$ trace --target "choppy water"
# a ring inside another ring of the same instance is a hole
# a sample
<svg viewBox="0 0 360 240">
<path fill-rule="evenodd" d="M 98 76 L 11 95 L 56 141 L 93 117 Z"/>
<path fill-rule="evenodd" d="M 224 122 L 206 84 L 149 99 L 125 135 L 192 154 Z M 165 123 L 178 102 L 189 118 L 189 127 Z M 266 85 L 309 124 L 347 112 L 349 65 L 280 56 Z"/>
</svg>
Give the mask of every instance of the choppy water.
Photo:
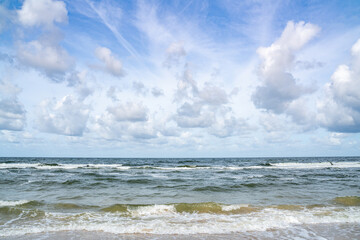
<svg viewBox="0 0 360 240">
<path fill-rule="evenodd" d="M 258 239 L 291 239 L 299 236 L 304 239 L 317 239 L 360 238 L 360 158 L 354 157 L 341 158 L 258 158 L 244 159 L 240 158 L 220 159 L 102 159 L 38 158 L 0 158 L 0 238 L 10 239 L 63 238 L 91 238 L 99 234 L 99 238 L 148 239 L 190 238 L 199 239 L 235 238 Z"/>
</svg>

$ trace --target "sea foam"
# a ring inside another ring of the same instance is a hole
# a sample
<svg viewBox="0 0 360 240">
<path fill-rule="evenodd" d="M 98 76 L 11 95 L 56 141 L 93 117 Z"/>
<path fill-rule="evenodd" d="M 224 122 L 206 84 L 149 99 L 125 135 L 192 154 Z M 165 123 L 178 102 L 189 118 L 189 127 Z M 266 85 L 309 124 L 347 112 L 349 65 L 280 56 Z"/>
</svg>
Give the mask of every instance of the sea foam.
<svg viewBox="0 0 360 240">
<path fill-rule="evenodd" d="M 236 170 L 253 169 L 264 169 L 262 168 L 271 169 L 309 169 L 332 168 L 360 168 L 360 162 L 324 162 L 312 163 L 290 162 L 285 163 L 271 163 L 258 165 L 242 166 L 195 166 L 179 166 L 173 167 L 151 166 L 125 166 L 121 164 L 57 164 L 35 163 L 0 163 L 0 169 L 22 169 L 26 168 L 41 169 L 83 169 L 110 169 L 127 170 L 131 169 L 156 170 L 173 171 L 186 170 L 190 171 L 197 170 L 207 170 L 211 169 L 218 170 L 228 170 L 232 171 Z"/>
<path fill-rule="evenodd" d="M 31 202 L 27 200 L 8 201 L 0 200 L 0 207 L 14 206 L 21 205 Z"/>
<path fill-rule="evenodd" d="M 156 205 L 140 206 L 129 208 L 129 214 L 125 215 L 121 212 L 102 212 L 70 213 L 49 212 L 41 219 L 38 218 L 23 222 L 22 226 L 9 224 L 0 230 L 0 236 L 4 237 L 53 231 L 100 231 L 117 234 L 227 234 L 239 232 L 260 231 L 266 231 L 272 229 L 291 229 L 299 226 L 311 224 L 360 224 L 360 209 L 357 207 L 339 207 L 333 206 L 309 208 L 303 207 L 299 208 L 265 207 L 257 211 L 253 211 L 248 213 L 224 214 L 224 212 L 220 214 L 209 211 L 205 212 L 195 211 L 178 211 L 176 203 L 169 205 Z M 219 209 L 221 210 L 233 211 L 247 206 L 241 205 L 228 206 Z M 212 207 L 216 210 L 216 206 L 211 206 L 207 203 L 207 207 Z M 201 208 L 195 204 L 198 210 Z M 38 224 L 32 224 L 34 220 Z"/>
</svg>

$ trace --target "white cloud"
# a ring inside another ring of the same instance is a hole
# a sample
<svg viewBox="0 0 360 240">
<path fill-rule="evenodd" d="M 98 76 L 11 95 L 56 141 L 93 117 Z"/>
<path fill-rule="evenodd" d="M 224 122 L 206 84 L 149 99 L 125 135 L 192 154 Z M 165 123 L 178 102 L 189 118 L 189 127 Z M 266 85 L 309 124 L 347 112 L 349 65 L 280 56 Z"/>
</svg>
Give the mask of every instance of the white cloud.
<svg viewBox="0 0 360 240">
<path fill-rule="evenodd" d="M 18 57 L 20 61 L 29 66 L 36 68 L 41 71 L 45 73 L 47 76 L 56 81 L 62 81 L 62 78 L 66 71 L 71 70 L 74 64 L 74 59 L 57 43 L 50 41 L 45 40 L 41 41 L 36 40 L 26 43 L 20 43 L 18 51 Z"/>
<path fill-rule="evenodd" d="M 228 95 L 224 89 L 209 82 L 205 82 L 203 86 L 198 86 L 189 67 L 189 64 L 185 64 L 182 74 L 178 81 L 177 88 L 174 98 L 177 105 L 177 110 L 172 119 L 176 122 L 177 126 L 184 129 L 193 128 L 201 128 L 203 133 L 208 133 L 217 137 L 223 138 L 240 134 L 244 134 L 249 127 L 244 120 L 236 117 L 229 103 L 229 98 L 234 95 L 234 91 L 229 94 Z"/>
<path fill-rule="evenodd" d="M 208 84 L 206 84 L 204 88 L 199 92 L 199 96 L 206 104 L 213 105 L 220 105 L 225 104 L 228 102 L 228 98 L 227 94 L 224 90 L 219 87 Z"/>
<path fill-rule="evenodd" d="M 112 101 L 116 101 L 120 100 L 118 98 L 118 92 L 120 92 L 122 91 L 115 86 L 110 86 L 106 93 L 106 96 L 110 98 Z"/>
<path fill-rule="evenodd" d="M 113 56 L 111 50 L 105 47 L 99 47 L 95 49 L 95 54 L 98 59 L 104 63 L 104 65 L 103 69 L 107 72 L 117 77 L 123 76 L 125 74 L 124 73 L 121 61 L 117 59 L 117 58 Z"/>
<path fill-rule="evenodd" d="M 323 62 L 315 61 L 317 60 L 307 61 L 297 60 L 295 63 L 295 68 L 298 69 L 308 70 L 309 69 L 315 69 L 323 67 L 325 64 Z"/>
<path fill-rule="evenodd" d="M 188 64 L 186 64 L 181 76 L 177 84 L 177 88 L 175 98 L 176 101 L 180 101 L 184 99 L 191 98 L 192 95 L 197 95 L 198 93 L 198 89 L 196 81 L 193 78 L 193 76 Z"/>
<path fill-rule="evenodd" d="M 20 131 L 24 129 L 25 123 L 25 110 L 23 104 L 19 102 L 18 97 L 17 97 L 20 92 L 20 88 L 6 81 L 0 81 L 0 130 L 5 130 Z"/>
<path fill-rule="evenodd" d="M 166 125 L 170 122 L 165 122 L 161 124 L 163 125 L 158 125 L 157 129 L 163 136 L 168 137 L 175 137 L 180 135 L 180 131 L 178 127 L 172 126 L 168 126 Z"/>
<path fill-rule="evenodd" d="M 174 118 L 179 127 L 186 128 L 204 128 L 209 127 L 213 124 L 215 120 L 215 116 L 214 112 L 208 111 L 208 109 L 204 109 L 204 105 L 202 103 L 198 102 L 192 103 L 186 102 L 183 104 L 177 109 L 177 113 Z"/>
<path fill-rule="evenodd" d="M 107 111 L 113 116 L 116 121 L 128 121 L 135 122 L 140 121 L 142 122 L 147 121 L 148 117 L 148 110 L 142 103 L 138 103 L 128 102 L 126 104 L 122 104 L 120 103 L 114 106 L 108 108 Z"/>
<path fill-rule="evenodd" d="M 312 89 L 299 85 L 292 74 L 288 72 L 294 67 L 295 61 L 295 52 L 300 49 L 317 34 L 320 30 L 318 26 L 308 23 L 300 22 L 295 24 L 291 20 L 287 25 L 279 39 L 276 40 L 271 46 L 258 48 L 257 52 L 262 61 L 259 71 L 259 77 L 263 82 L 256 90 L 252 96 L 252 100 L 257 108 L 263 108 L 278 113 L 284 113 L 290 103 L 301 96 L 312 91 Z"/>
<path fill-rule="evenodd" d="M 164 95 L 164 93 L 162 89 L 155 87 L 154 86 L 151 90 L 151 92 L 154 97 L 158 97 Z"/>
<path fill-rule="evenodd" d="M 318 102 L 318 106 L 319 112 L 318 119 L 321 125 L 332 131 L 339 132 L 360 132 L 360 38 L 353 46 L 351 50 L 352 58 L 352 62 L 351 66 L 345 65 L 340 65 L 333 74 L 331 78 L 331 82 L 325 86 L 326 97 Z"/>
<path fill-rule="evenodd" d="M 209 112 L 205 112 L 200 115 L 196 116 L 192 116 L 180 115 L 175 116 L 175 119 L 179 127 L 184 128 L 205 128 L 209 127 L 213 124 L 215 119 L 215 115 L 213 113 Z"/>
<path fill-rule="evenodd" d="M 95 122 L 94 129 L 104 138 L 109 140 L 126 141 L 133 140 L 137 141 L 146 140 L 157 138 L 157 134 L 158 132 L 151 124 L 143 122 L 116 121 L 113 116 L 107 114 L 98 117 Z"/>
<path fill-rule="evenodd" d="M 163 64 L 165 66 L 169 68 L 173 65 L 175 65 L 179 64 L 182 57 L 186 56 L 186 52 L 184 48 L 183 43 L 175 42 L 171 44 L 170 45 L 166 51 L 166 58 Z"/>
<path fill-rule="evenodd" d="M 100 19 L 103 24 L 111 31 L 117 40 L 133 57 L 139 61 L 139 56 L 137 52 L 134 48 L 129 41 L 126 40 L 119 30 L 119 26 L 122 19 L 122 12 L 121 8 L 117 6 L 118 4 L 114 2 L 103 1 L 99 3 L 96 3 L 88 0 L 87 3 L 90 7 L 97 15 L 96 20 Z M 90 14 L 85 14 L 88 16 Z"/>
<path fill-rule="evenodd" d="M 37 119 L 37 126 L 40 131 L 45 132 L 71 136 L 82 136 L 86 128 L 87 123 L 89 116 L 90 111 L 90 107 L 82 102 L 78 100 L 71 95 L 68 95 L 57 101 L 56 99 L 48 100 L 41 102 Z"/>
<path fill-rule="evenodd" d="M 333 98 L 331 89 L 329 85 L 324 88 L 327 88 L 327 96 L 323 99 L 319 100 L 317 105 L 318 111 L 317 119 L 320 125 L 326 128 L 331 131 L 340 132 L 354 132 L 359 131 L 358 124 L 355 120 L 360 119 L 360 115 L 358 112 L 354 111 L 350 108 L 346 107 L 340 103 L 337 103 Z"/>
<path fill-rule="evenodd" d="M 266 131 L 267 132 L 285 132 L 289 131 L 288 126 L 290 125 L 282 115 L 277 115 L 273 113 L 269 112 L 265 112 L 260 115 L 259 123 Z"/>
<path fill-rule="evenodd" d="M 19 20 L 21 24 L 28 27 L 39 26 L 44 26 L 47 28 L 52 28 L 55 22 L 60 23 L 67 22 L 67 11 L 65 3 L 63 1 L 43 0 L 25 0 L 20 10 L 18 10 L 18 14 Z"/>
<path fill-rule="evenodd" d="M 17 58 L 25 65 L 35 68 L 56 82 L 64 81 L 65 73 L 73 68 L 75 61 L 60 44 L 60 42 L 63 38 L 63 36 L 59 29 L 54 24 L 55 22 L 60 23 L 67 23 L 67 11 L 65 3 L 61 1 L 45 0 L 25 0 L 21 9 L 17 11 L 18 15 L 18 19 L 21 24 L 26 27 L 40 27 L 41 33 L 40 37 L 37 39 L 25 42 L 20 40 L 17 45 Z"/>
<path fill-rule="evenodd" d="M 73 71 L 67 79 L 69 88 L 70 87 L 74 87 L 74 88 L 78 95 L 79 99 L 79 100 L 83 101 L 84 100 L 88 97 L 93 94 L 95 89 L 92 87 L 88 85 L 88 74 L 87 70 L 82 70 L 84 71 Z"/>
<path fill-rule="evenodd" d="M 138 81 L 134 81 L 133 84 L 133 86 L 132 86 L 134 90 L 137 95 L 141 95 L 146 96 L 149 90 L 148 90 L 142 82 Z"/>
<path fill-rule="evenodd" d="M 157 7 L 149 5 L 147 1 L 138 1 L 138 10 L 136 16 L 137 18 L 135 23 L 140 30 L 145 33 L 150 40 L 158 44 L 163 43 L 168 43 L 172 41 L 173 37 L 168 28 L 162 24 L 157 15 Z"/>
<path fill-rule="evenodd" d="M 157 131 L 150 125 L 146 125 L 138 123 L 132 123 L 128 128 L 128 134 L 132 137 L 136 139 L 143 139 L 143 140 L 156 138 L 157 136 Z"/>
<path fill-rule="evenodd" d="M 342 143 L 342 139 L 344 136 L 344 134 L 342 133 L 331 133 L 329 139 L 330 144 L 335 145 L 341 145 Z"/>
<path fill-rule="evenodd" d="M 0 131 L 0 143 L 3 138 L 6 142 L 15 143 L 19 143 L 30 142 L 34 140 L 33 136 L 28 132 L 24 131 L 15 131 L 7 130 L 4 130 Z"/>
<path fill-rule="evenodd" d="M 360 73 L 360 69 L 353 69 L 355 68 L 350 69 L 348 65 L 340 65 L 331 77 L 332 81 L 330 87 L 334 95 L 335 100 L 341 102 L 345 105 L 352 108 L 360 110 L 360 83 L 359 79 Z M 360 52 L 359 55 L 360 57 Z"/>
<path fill-rule="evenodd" d="M 100 135 L 106 139 L 111 140 L 115 140 L 120 141 L 147 140 L 157 138 L 158 134 L 158 130 L 154 126 L 154 122 L 149 118 L 148 113 L 149 109 L 140 102 L 127 102 L 126 104 L 118 103 L 110 107 L 108 107 L 106 112 L 96 117 L 95 122 L 94 128 Z"/>
<path fill-rule="evenodd" d="M 316 121 L 316 113 L 312 108 L 309 103 L 313 102 L 303 97 L 293 101 L 289 104 L 287 109 L 286 114 L 290 115 L 292 120 L 303 127 L 303 130 L 309 130 L 318 127 Z"/>
<path fill-rule="evenodd" d="M 237 135 L 243 135 L 247 133 L 252 129 L 245 120 L 236 118 L 234 117 L 230 117 L 232 118 L 222 119 L 218 121 L 209 129 L 209 133 L 217 137 L 224 138 Z"/>
<path fill-rule="evenodd" d="M 187 102 L 186 102 L 180 106 L 177 110 L 177 112 L 179 115 L 193 117 L 199 116 L 203 105 L 199 103 L 195 103 L 191 104 Z"/>
</svg>

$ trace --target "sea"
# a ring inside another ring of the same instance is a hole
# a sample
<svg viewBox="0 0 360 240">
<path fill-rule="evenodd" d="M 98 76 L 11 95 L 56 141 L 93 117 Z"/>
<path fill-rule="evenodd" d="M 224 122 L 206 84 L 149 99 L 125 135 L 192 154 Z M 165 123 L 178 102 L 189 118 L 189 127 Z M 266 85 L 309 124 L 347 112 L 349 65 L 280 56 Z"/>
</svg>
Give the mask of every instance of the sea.
<svg viewBox="0 0 360 240">
<path fill-rule="evenodd" d="M 169 239 L 360 239 L 360 157 L 241 158 L 13 158 L 1 157 L 0 162 L 0 239 Z"/>
</svg>

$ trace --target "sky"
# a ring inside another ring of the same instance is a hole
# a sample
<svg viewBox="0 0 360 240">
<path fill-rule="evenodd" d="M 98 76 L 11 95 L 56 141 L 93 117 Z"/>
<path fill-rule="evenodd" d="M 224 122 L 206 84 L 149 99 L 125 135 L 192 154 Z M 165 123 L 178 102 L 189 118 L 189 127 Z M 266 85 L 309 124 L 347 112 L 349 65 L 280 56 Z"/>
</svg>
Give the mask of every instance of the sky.
<svg viewBox="0 0 360 240">
<path fill-rule="evenodd" d="M 360 156 L 360 1 L 342 0 L 311 1 L 209 0 L 136 1 L 114 0 L 0 0 L 0 156 L 57 157 L 281 157 L 304 156 Z"/>
</svg>

